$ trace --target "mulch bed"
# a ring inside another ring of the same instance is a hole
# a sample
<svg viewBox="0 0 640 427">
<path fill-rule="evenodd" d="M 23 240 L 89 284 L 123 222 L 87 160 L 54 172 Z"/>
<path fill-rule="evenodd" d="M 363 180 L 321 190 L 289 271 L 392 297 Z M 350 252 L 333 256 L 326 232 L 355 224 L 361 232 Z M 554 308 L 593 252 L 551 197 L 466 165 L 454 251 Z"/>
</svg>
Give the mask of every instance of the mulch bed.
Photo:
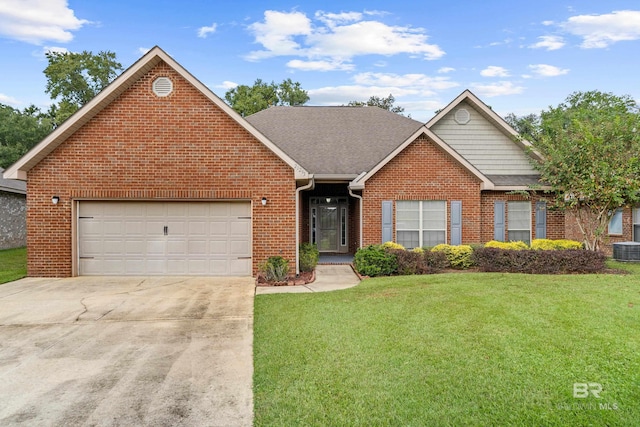
<svg viewBox="0 0 640 427">
<path fill-rule="evenodd" d="M 298 286 L 307 284 L 312 283 L 315 279 L 315 270 L 310 272 L 301 272 L 297 275 L 290 275 L 286 281 L 278 282 L 268 282 L 260 273 L 256 279 L 256 286 Z"/>
</svg>

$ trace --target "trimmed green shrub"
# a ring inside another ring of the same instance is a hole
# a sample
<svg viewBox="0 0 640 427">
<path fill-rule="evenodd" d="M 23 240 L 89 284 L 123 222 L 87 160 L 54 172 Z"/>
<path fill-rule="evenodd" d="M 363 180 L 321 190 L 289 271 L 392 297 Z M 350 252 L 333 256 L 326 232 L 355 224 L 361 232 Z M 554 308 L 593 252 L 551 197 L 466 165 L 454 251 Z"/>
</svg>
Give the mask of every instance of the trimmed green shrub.
<svg viewBox="0 0 640 427">
<path fill-rule="evenodd" d="M 432 252 L 441 252 L 445 254 L 449 264 L 452 268 L 459 269 L 466 269 L 472 267 L 474 264 L 472 257 L 473 251 L 472 247 L 468 245 L 457 245 L 439 244 L 431 249 Z"/>
<path fill-rule="evenodd" d="M 259 265 L 259 270 L 267 282 L 281 282 L 286 281 L 288 276 L 289 270 L 289 262 L 284 258 L 280 256 L 271 256 L 266 261 Z"/>
<path fill-rule="evenodd" d="M 405 249 L 403 245 L 390 241 L 388 241 L 384 243 L 383 242 L 382 247 L 385 249 L 400 249 L 404 250 Z"/>
<path fill-rule="evenodd" d="M 493 240 L 486 243 L 483 247 L 490 248 L 495 248 L 511 250 L 524 250 L 529 249 L 529 246 L 525 243 L 521 241 L 502 242 Z"/>
<path fill-rule="evenodd" d="M 319 260 L 319 251 L 317 245 L 309 243 L 301 243 L 299 247 L 299 267 L 300 271 L 304 272 L 313 271 L 315 268 Z"/>
<path fill-rule="evenodd" d="M 501 272 L 543 274 L 595 273 L 601 271 L 605 268 L 606 256 L 601 252 L 571 249 L 563 250 L 514 250 L 486 247 L 475 250 L 473 258 L 482 271 L 491 272 Z"/>
<path fill-rule="evenodd" d="M 378 276 L 391 275 L 397 271 L 397 259 L 396 255 L 384 249 L 382 245 L 370 245 L 366 247 L 358 249 L 354 257 L 354 267 L 359 274 L 372 277 Z"/>
<path fill-rule="evenodd" d="M 579 249 L 583 249 L 583 244 L 577 241 L 564 239 L 553 240 L 549 239 L 534 239 L 531 244 L 531 249 L 544 250 L 560 250 Z"/>
<path fill-rule="evenodd" d="M 425 263 L 433 272 L 437 272 L 446 268 L 450 266 L 449 260 L 444 252 L 434 251 L 424 251 L 423 255 Z"/>
</svg>

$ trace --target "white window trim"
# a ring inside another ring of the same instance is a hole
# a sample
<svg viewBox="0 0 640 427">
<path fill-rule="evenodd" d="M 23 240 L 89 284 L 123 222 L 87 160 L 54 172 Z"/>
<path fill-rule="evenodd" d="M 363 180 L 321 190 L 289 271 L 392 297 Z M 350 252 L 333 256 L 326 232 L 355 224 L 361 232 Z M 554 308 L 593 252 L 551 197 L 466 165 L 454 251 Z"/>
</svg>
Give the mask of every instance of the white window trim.
<svg viewBox="0 0 640 427">
<path fill-rule="evenodd" d="M 623 209 L 618 207 L 612 215 L 608 223 L 607 228 L 607 234 L 610 235 L 615 236 L 619 236 L 623 235 L 624 231 L 623 218 Z M 611 224 L 614 218 L 614 217 L 619 214 L 620 216 L 620 230 L 618 233 L 617 231 L 613 232 L 611 230 Z"/>
<path fill-rule="evenodd" d="M 528 203 L 529 209 L 528 221 L 529 241 L 529 245 L 532 240 L 532 203 L 527 201 L 521 201 L 515 200 L 513 201 L 508 201 L 506 205 L 507 213 L 506 218 L 507 216 L 506 233 L 506 240 L 511 241 L 509 238 L 509 231 L 528 231 L 525 229 L 514 229 L 510 227 L 510 223 L 509 218 L 510 214 L 509 205 L 512 203 Z"/>
<path fill-rule="evenodd" d="M 419 237 L 419 246 L 420 248 L 424 247 L 423 231 L 444 231 L 444 243 L 448 242 L 447 223 L 448 214 L 447 207 L 447 200 L 401 200 L 396 202 L 396 211 L 398 202 L 419 202 L 418 208 L 419 212 L 419 228 L 417 229 Z M 441 202 L 444 207 L 444 211 L 445 225 L 444 230 L 440 229 L 427 229 L 423 228 L 423 202 Z M 397 212 L 396 215 L 396 225 L 395 223 L 396 231 L 396 244 L 397 242 L 397 231 L 416 231 L 416 229 L 402 229 L 397 227 Z"/>
</svg>

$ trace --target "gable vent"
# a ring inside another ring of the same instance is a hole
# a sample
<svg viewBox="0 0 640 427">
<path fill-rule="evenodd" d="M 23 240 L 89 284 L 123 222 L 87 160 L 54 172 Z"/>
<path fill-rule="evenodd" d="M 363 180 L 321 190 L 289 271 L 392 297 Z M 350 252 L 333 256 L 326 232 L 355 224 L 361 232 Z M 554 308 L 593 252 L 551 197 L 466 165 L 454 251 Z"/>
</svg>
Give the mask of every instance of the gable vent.
<svg viewBox="0 0 640 427">
<path fill-rule="evenodd" d="M 166 77 L 159 77 L 153 81 L 152 88 L 155 95 L 159 97 L 165 97 L 171 94 L 173 90 L 173 84 L 171 80 Z"/>
<path fill-rule="evenodd" d="M 470 120 L 470 115 L 469 111 L 463 108 L 459 108 L 456 112 L 454 116 L 454 120 L 459 124 L 463 125 L 468 123 Z"/>
</svg>

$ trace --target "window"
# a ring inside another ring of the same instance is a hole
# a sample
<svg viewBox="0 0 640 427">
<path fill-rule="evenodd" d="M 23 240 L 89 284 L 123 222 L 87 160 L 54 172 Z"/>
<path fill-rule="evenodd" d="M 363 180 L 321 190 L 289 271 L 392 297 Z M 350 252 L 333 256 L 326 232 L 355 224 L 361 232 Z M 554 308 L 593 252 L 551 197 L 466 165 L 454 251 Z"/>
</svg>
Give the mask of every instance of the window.
<svg viewBox="0 0 640 427">
<path fill-rule="evenodd" d="M 446 201 L 398 201 L 396 205 L 396 242 L 409 249 L 446 243 Z"/>
<path fill-rule="evenodd" d="M 632 212 L 633 216 L 633 240 L 637 242 L 640 242 L 640 207 L 636 206 L 633 210 Z"/>
<path fill-rule="evenodd" d="M 512 201 L 508 203 L 508 217 L 507 221 L 508 229 L 508 241 L 522 241 L 530 245 L 531 231 L 531 203 L 527 201 Z"/>
<path fill-rule="evenodd" d="M 623 235 L 622 218 L 622 209 L 617 209 L 613 214 L 610 219 L 608 226 L 608 234 L 615 235 Z"/>
</svg>

